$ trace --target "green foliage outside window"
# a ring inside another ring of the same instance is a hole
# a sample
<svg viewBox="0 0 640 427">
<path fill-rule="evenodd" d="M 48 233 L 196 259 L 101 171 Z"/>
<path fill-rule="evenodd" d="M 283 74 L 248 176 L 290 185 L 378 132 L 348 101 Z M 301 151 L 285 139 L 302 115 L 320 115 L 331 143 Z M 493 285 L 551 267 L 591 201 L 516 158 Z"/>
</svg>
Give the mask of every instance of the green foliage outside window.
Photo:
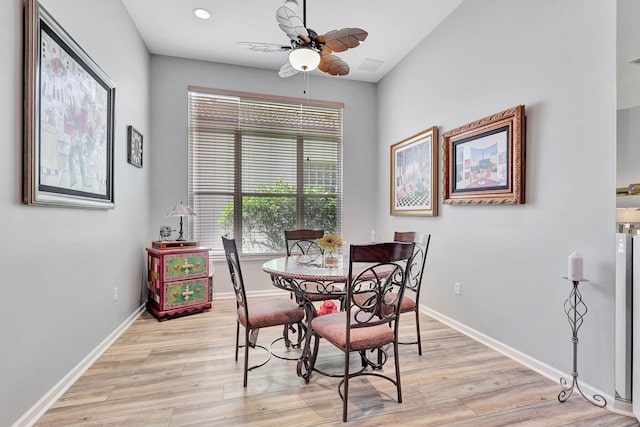
<svg viewBox="0 0 640 427">
<path fill-rule="evenodd" d="M 296 194 L 296 187 L 288 184 L 279 179 L 270 187 L 260 185 L 255 192 L 262 195 L 244 196 L 242 202 L 242 253 L 258 253 L 285 252 L 284 230 L 303 228 L 312 229 L 322 229 L 330 233 L 336 229 L 337 221 L 336 197 L 327 195 L 326 190 L 317 186 L 305 187 L 304 218 L 304 224 L 297 224 Z M 231 202 L 222 211 L 222 216 L 217 222 L 225 235 L 233 235 L 234 213 L 234 206 Z"/>
</svg>

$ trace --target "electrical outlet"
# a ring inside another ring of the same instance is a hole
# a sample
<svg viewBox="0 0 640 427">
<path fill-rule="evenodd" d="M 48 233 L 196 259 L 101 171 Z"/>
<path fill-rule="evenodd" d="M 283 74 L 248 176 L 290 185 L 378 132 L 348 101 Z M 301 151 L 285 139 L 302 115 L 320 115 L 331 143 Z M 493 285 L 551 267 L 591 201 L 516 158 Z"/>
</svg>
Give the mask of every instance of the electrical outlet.
<svg viewBox="0 0 640 427">
<path fill-rule="evenodd" d="M 115 287 L 113 289 L 113 300 L 114 302 L 118 300 L 118 289 L 119 288 Z"/>
<path fill-rule="evenodd" d="M 454 293 L 457 295 L 461 295 L 461 286 L 460 282 L 455 282 L 454 285 Z"/>
</svg>

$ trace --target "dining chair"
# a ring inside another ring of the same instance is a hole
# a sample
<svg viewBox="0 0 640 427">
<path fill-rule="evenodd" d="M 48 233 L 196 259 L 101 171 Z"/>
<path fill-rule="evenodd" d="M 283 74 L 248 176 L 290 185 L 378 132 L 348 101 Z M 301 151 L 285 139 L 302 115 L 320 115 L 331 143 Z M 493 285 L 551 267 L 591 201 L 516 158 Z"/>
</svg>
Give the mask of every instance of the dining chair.
<svg viewBox="0 0 640 427">
<path fill-rule="evenodd" d="M 298 330 L 302 330 L 302 323 L 305 313 L 296 302 L 285 298 L 277 298 L 263 301 L 248 303 L 240 262 L 235 240 L 222 236 L 222 240 L 226 258 L 236 298 L 237 312 L 237 320 L 235 354 L 235 360 L 238 360 L 240 325 L 245 329 L 244 346 L 243 387 L 247 386 L 248 372 L 265 364 L 270 360 L 272 354 L 270 349 L 256 344 L 259 329 L 274 326 L 284 326 L 283 336 L 287 347 L 289 347 L 288 332 L 290 326 L 297 323 Z M 258 347 L 267 351 L 268 355 L 265 361 L 250 367 L 248 365 L 249 347 Z"/>
<path fill-rule="evenodd" d="M 322 263 L 323 253 L 322 248 L 318 245 L 317 239 L 324 237 L 324 230 L 300 229 L 294 230 L 285 230 L 285 239 L 287 256 L 298 255 L 306 255 L 310 257 L 310 262 L 317 261 Z M 340 300 L 341 296 L 332 295 L 332 293 L 338 293 L 342 292 L 342 288 L 333 284 L 306 282 L 306 287 L 305 298 L 312 301 Z"/>
<path fill-rule="evenodd" d="M 322 250 L 315 240 L 324 237 L 324 230 L 298 229 L 294 230 L 284 230 L 287 255 L 288 256 L 295 254 L 307 255 L 309 252 L 322 254 Z"/>
<path fill-rule="evenodd" d="M 415 240 L 416 233 L 414 232 L 400 232 L 396 231 L 395 233 L 394 231 L 394 241 L 405 242 L 414 242 Z"/>
<path fill-rule="evenodd" d="M 415 244 L 402 242 L 388 242 L 364 245 L 350 245 L 348 280 L 346 286 L 346 302 L 344 311 L 317 317 L 310 322 L 315 345 L 310 364 L 310 378 L 318 356 L 321 337 L 344 352 L 344 373 L 338 385 L 338 391 L 343 403 L 343 422 L 347 420 L 349 381 L 356 376 L 372 376 L 386 379 L 396 386 L 398 403 L 402 403 L 402 396 L 398 347 L 398 321 L 400 313 L 400 301 L 403 295 L 407 277 L 406 270 L 413 253 Z M 362 359 L 374 370 L 362 370 L 350 373 L 350 356 L 351 352 L 359 352 Z M 395 376 L 385 375 L 381 369 L 388 359 L 388 346 L 393 346 L 393 356 L 395 367 Z M 366 355 L 369 350 L 378 352 L 378 360 L 374 361 Z M 385 297 L 393 289 L 397 290 L 395 299 L 391 300 Z M 357 296 L 365 294 L 366 298 L 362 299 Z"/>
<path fill-rule="evenodd" d="M 409 264 L 408 275 L 405 292 L 401 302 L 400 314 L 413 312 L 415 316 L 416 334 L 417 340 L 408 342 L 404 341 L 398 343 L 409 345 L 418 344 L 418 354 L 422 355 L 420 323 L 419 302 L 420 292 L 427 255 L 431 238 L 430 234 L 422 233 L 418 233 L 418 240 L 415 232 L 394 232 L 394 241 L 401 241 L 405 242 L 412 241 L 416 242 L 416 244 L 413 256 Z"/>
</svg>

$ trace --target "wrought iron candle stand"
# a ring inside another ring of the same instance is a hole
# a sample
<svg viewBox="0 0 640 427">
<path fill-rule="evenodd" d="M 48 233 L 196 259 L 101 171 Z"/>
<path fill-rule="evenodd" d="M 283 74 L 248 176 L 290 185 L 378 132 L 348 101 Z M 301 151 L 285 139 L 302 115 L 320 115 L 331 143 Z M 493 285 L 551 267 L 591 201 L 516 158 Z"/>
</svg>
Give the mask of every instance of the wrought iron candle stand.
<svg viewBox="0 0 640 427">
<path fill-rule="evenodd" d="M 578 331 L 588 310 L 586 305 L 583 301 L 578 288 L 580 281 L 572 280 L 573 284 L 573 288 L 568 298 L 564 304 L 564 310 L 566 314 L 572 330 L 572 337 L 571 341 L 573 345 L 573 363 L 572 380 L 570 386 L 565 378 L 560 378 L 560 384 L 563 389 L 558 395 L 558 399 L 561 403 L 567 401 L 575 388 L 585 399 L 594 405 L 599 407 L 603 407 L 607 404 L 606 400 L 603 396 L 596 394 L 591 398 L 585 395 L 581 389 L 578 382 L 577 359 Z"/>
</svg>

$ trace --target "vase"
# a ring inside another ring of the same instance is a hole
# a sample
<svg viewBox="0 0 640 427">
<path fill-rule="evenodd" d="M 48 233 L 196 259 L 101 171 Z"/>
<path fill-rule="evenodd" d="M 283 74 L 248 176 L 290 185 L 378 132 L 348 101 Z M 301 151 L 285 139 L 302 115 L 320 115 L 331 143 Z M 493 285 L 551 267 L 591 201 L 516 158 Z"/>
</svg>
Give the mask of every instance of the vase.
<svg viewBox="0 0 640 427">
<path fill-rule="evenodd" d="M 339 264 L 339 260 L 337 256 L 335 255 L 333 251 L 325 251 L 324 263 L 327 268 L 337 268 Z"/>
</svg>

